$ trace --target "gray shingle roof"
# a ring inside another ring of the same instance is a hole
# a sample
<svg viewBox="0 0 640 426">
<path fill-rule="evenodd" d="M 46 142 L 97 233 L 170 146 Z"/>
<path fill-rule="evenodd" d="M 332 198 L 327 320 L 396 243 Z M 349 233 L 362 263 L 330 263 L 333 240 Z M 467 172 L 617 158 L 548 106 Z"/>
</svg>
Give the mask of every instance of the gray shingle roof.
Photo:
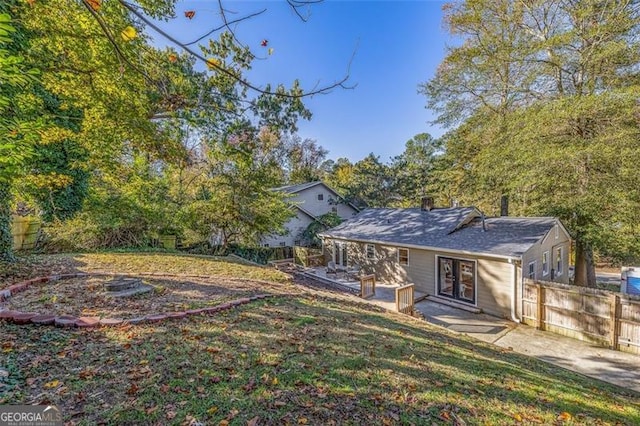
<svg viewBox="0 0 640 426">
<path fill-rule="evenodd" d="M 289 194 L 293 194 L 309 188 L 322 183 L 321 181 L 315 181 L 313 182 L 309 182 L 300 184 L 290 185 L 274 188 L 272 189 L 275 191 L 284 192 Z"/>
<path fill-rule="evenodd" d="M 370 241 L 400 245 L 422 246 L 445 249 L 489 254 L 512 257 L 519 257 L 545 236 L 558 221 L 552 217 L 530 217 L 526 218 L 506 217 L 486 218 L 485 223 L 486 232 L 483 230 L 480 212 L 472 207 L 435 209 L 428 212 L 418 208 L 400 209 L 367 209 L 336 227 L 324 232 L 323 236 L 349 240 Z"/>
</svg>

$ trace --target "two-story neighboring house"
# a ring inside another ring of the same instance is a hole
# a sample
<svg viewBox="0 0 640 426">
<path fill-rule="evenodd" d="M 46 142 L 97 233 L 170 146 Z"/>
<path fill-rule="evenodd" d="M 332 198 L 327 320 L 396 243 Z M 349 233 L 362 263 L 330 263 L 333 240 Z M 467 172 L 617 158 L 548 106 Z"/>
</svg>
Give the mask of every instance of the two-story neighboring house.
<svg viewBox="0 0 640 426">
<path fill-rule="evenodd" d="M 288 200 L 297 215 L 284 225 L 287 230 L 286 235 L 270 235 L 263 238 L 262 245 L 271 247 L 284 246 L 292 246 L 300 244 L 299 238 L 301 233 L 314 221 L 320 216 L 333 211 L 343 219 L 348 219 L 358 212 L 357 208 L 349 203 L 345 203 L 341 196 L 334 190 L 320 181 L 279 187 L 272 190 L 285 193 L 290 196 Z"/>
</svg>

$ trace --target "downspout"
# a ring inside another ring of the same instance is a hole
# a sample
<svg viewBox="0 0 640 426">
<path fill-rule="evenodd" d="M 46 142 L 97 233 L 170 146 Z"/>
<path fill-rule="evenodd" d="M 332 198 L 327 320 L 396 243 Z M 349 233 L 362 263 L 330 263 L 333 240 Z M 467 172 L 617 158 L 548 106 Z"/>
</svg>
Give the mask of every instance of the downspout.
<svg viewBox="0 0 640 426">
<path fill-rule="evenodd" d="M 516 315 L 517 293 L 517 287 L 518 283 L 517 274 L 517 264 L 515 259 L 509 259 L 509 263 L 513 264 L 512 265 L 513 273 L 512 300 L 511 307 L 511 320 L 517 323 L 521 323 L 520 319 L 518 319 Z"/>
</svg>

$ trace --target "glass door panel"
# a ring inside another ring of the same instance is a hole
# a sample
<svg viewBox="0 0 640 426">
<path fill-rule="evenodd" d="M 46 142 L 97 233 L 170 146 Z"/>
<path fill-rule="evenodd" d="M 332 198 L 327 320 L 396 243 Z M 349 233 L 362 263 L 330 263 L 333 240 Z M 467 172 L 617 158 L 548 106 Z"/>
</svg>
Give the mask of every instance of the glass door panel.
<svg viewBox="0 0 640 426">
<path fill-rule="evenodd" d="M 475 265 L 474 262 L 459 260 L 461 261 L 457 261 L 458 265 L 458 291 L 457 298 L 471 302 L 475 302 L 475 273 L 474 269 Z"/>
<path fill-rule="evenodd" d="M 443 258 L 439 258 L 438 289 L 438 293 L 444 295 L 452 297 L 454 296 L 454 290 L 453 259 Z"/>
</svg>

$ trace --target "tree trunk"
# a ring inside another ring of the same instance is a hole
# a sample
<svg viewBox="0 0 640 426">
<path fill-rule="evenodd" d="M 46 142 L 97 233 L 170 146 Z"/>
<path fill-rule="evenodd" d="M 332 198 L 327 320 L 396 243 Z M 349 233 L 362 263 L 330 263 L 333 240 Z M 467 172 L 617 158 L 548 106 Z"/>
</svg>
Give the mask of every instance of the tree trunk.
<svg viewBox="0 0 640 426">
<path fill-rule="evenodd" d="M 589 245 L 577 239 L 576 244 L 575 269 L 574 282 L 575 285 L 590 287 L 596 287 L 596 282 L 595 265 L 593 259 L 593 251 Z"/>
<path fill-rule="evenodd" d="M 11 200 L 11 194 L 8 184 L 3 184 L 0 188 L 0 261 L 7 261 L 11 262 L 15 260 L 12 249 L 13 241 L 11 230 L 11 210 L 10 206 Z"/>
</svg>

